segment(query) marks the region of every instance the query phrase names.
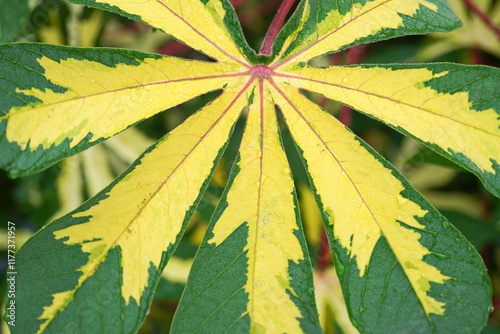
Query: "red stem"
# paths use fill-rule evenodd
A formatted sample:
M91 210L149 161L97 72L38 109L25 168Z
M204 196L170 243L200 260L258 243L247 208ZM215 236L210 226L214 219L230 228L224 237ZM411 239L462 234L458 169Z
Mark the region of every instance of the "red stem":
M473 0L463 0L463 1L471 11L475 13L485 24L487 26L492 30L499 40L500 40L500 28L498 28L484 12L475 4Z
M277 11L276 15L273 20L264 38L261 48L259 52L261 54L269 55L271 52L272 46L281 27L291 8L295 1L296 0L283 0L283 1Z

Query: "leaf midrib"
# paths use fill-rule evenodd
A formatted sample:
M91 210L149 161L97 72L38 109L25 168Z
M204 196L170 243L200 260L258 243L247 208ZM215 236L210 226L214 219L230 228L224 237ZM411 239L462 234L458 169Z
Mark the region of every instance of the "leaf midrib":
M256 223L255 230L255 237L253 253L252 283L252 290L251 307L249 313L251 319L254 319L255 289L255 275L256 269L257 251L257 247L259 235L259 230L261 210L262 185L263 171L264 149L264 119L263 96L263 79L259 77L259 93L260 127L260 154L259 179L259 183L257 203Z

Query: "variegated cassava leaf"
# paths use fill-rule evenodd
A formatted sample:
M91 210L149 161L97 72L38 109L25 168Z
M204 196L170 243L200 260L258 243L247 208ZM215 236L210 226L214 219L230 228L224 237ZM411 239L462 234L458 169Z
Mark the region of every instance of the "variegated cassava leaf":
M173 332L321 333L314 297L311 265L301 223L293 180L282 144L276 114L278 107L302 156L321 211L351 321L361 333L396 332L426 333L479 332L486 321L491 303L491 285L481 257L466 239L410 185L398 171L345 127L302 95L301 89L319 93L387 123L476 174L493 194L500 197L500 71L489 67L450 64L343 66L316 68L306 64L312 58L359 44L403 35L452 30L460 25L444 0L371 0L347 1L303 0L277 39L271 57L256 56L244 41L235 12L227 0L154 0L141 2L129 0L70 0L75 3L105 9L149 24L217 60L209 63L124 50L71 48L32 44L0 45L0 164L13 176L35 172L116 134L139 121L206 92L218 90L223 93L150 148L117 180L75 211L48 225L31 238L18 253L17 311L19 324L11 329L15 333L84 332L97 333L131 333L140 329L161 272L178 242L215 169L240 115L246 116L246 126L236 162L193 265L173 326Z

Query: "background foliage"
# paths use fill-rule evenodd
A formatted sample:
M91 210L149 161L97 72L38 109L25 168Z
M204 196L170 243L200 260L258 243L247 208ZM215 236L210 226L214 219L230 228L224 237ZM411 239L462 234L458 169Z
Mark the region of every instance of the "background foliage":
M17 248L30 235L52 220L72 210L106 186L130 164L145 148L181 123L192 113L214 97L213 92L175 107L168 113L160 113L118 136L35 175L12 180L4 172L0 171L0 217L1 225L0 250L2 254L0 265L2 301L5 293L7 221L16 222ZM429 150L380 123L357 113L352 113L335 102L311 94L309 97L349 125L353 131L395 165L422 194L456 226L480 252L489 270L494 292L494 306L500 306L500 201L488 193L477 178ZM143 51L199 59L204 56L172 40L164 34L155 32L149 27L112 14L68 4L58 0L28 1L28 7L19 12L19 26L7 33L2 30L0 42L14 41L41 41L49 43L77 46L105 46L131 48ZM500 33L488 26L460 0L448 0L465 25L454 33L404 37L358 47L315 60L317 65L336 64L413 62L437 61L500 66ZM226 153L177 250L167 266L141 333L167 333L180 297L196 250L225 184L228 172L236 155L243 128L241 121L237 126ZM316 294L321 323L326 333L346 333L357 332L349 323L327 246L325 252L321 219L308 184L306 175L286 128L282 125L283 140L295 178L306 235L315 272ZM233 0L250 46L258 50L266 31L282 0ZM500 0L474 0L479 9L488 15L496 26L500 26ZM483 333L500 333L500 310L494 310ZM23 17L28 18L22 29ZM2 332L9 331L3 324Z

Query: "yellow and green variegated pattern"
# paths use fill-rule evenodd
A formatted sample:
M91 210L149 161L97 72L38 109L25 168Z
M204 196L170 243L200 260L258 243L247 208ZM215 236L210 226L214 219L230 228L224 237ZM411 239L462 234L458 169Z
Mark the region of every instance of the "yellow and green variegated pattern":
M69 260L58 264L54 263L51 269L53 276L66 276L63 284L50 278L38 277L35 282L46 287L18 297L19 313L24 314L33 309L34 304L39 305L40 314L35 314L26 331L41 333L45 331L58 332L59 321L72 323L71 314L83 303L93 303L95 293L106 302L106 298L116 298L119 303L102 310L106 313L119 305L128 321L135 324L126 331L137 330L141 322L137 317L145 315L140 307L144 298L150 297L158 280L158 273L171 254L193 212L193 206L200 200L201 195L229 138L233 125L248 99L246 87L237 92L227 92L187 120L181 125L150 148L116 181L79 209L56 221L33 237L31 242L35 245L50 244L49 249L32 254L33 248L23 247L25 260L19 263L18 270L22 271L38 263L48 264L61 258ZM93 318L82 317L79 323L75 318L75 328L88 325L97 326L105 332L113 332L115 325L102 319L98 324ZM27 277L18 284L19 291L31 291L33 283ZM110 267L121 268L113 278L105 278L111 274ZM102 294L110 285L114 286L111 295ZM47 294L48 286L52 292ZM121 324L127 327L131 324Z
M341 1L303 0L276 40L271 56L256 55L245 42L234 10L227 0L155 0L140 2L129 0L71 0L75 3L104 9L150 24L216 60L204 62L116 49L96 48L73 48L32 43L0 45L0 166L13 176L30 174L105 140L148 117L207 92L218 91L220 95L148 149L118 179L78 209L44 227L17 252L16 325L12 333L132 333L140 330L162 271L174 251L219 162L238 119L245 118L245 129L229 180L196 257L172 327L175 333L321 333L314 295L311 263L302 227L290 165L282 145L279 120L288 127L304 163L321 212L351 321L359 332L478 333L485 324L491 304L491 287L485 266L475 248L415 190L393 166L329 114L302 95L301 90L311 91L341 102L386 123L476 174L490 192L500 198L500 69L452 64L336 66L318 69L307 64L312 58L359 44L407 34L452 30L460 25L444 0L379 0Z
M239 156L232 170L227 189L213 217L204 241L197 255L187 287L180 304L173 327L174 332L198 332L214 333L225 327L230 332L269 332L301 333L320 332L313 297L308 288L313 282L298 211L294 186L287 160L280 141L273 102L268 93L269 88L261 79L252 96L245 132L241 143Z
M13 176L28 174L42 169L67 156L72 155L120 132L130 126L159 112L204 93L222 88L235 73L246 69L238 64L211 63L150 55L136 52L107 49L81 49L58 47L46 51L47 46L34 44L17 44L0 48L2 66L10 66L17 76L4 83L10 89L2 94L0 125L4 134L0 143L4 156L0 163ZM14 61L15 54L21 54L23 59Z
M329 238L334 244L333 251L338 274L345 288L344 293L347 302L351 304L351 312L358 316L357 327L371 333L380 331L389 323L394 326L399 323L412 332L446 332L457 320L444 316L452 310L453 300L457 298L472 305L478 300L489 298L488 289L478 290L475 297L465 292L472 281L479 285L485 278L486 273L473 270L482 263L477 257L473 262L474 252L466 240L430 205L404 179L393 167L335 119L304 97L291 86L276 86L276 99L305 162L323 214L327 218L326 227ZM379 318L378 312L369 312L368 308L377 309L375 305L388 310L396 305L410 313L402 319L397 312ZM348 287L358 284L364 286L362 291L352 290ZM479 303L476 310L471 312L479 315L482 307ZM411 303L415 299L420 301L418 307ZM468 276L471 281L462 281L463 276ZM468 331L474 331L469 324Z

